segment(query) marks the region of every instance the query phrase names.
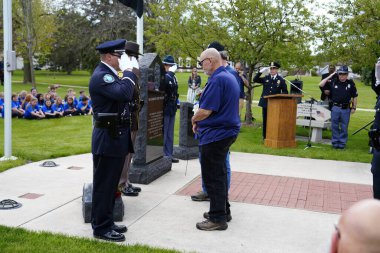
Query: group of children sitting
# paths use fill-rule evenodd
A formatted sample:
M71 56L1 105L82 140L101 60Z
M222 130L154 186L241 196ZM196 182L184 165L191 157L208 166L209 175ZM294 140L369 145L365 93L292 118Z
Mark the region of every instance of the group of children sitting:
M73 89L68 89L67 93L64 99L58 96L56 91L59 85L54 85L49 87L49 90L46 94L38 93L36 88L32 88L30 92L22 91L18 94L12 94L12 117L31 119L57 118L65 116L87 115L92 114L91 99L85 95L85 91L80 91L80 95L77 100L76 95ZM4 117L4 97L3 93L0 93L0 112L2 117Z

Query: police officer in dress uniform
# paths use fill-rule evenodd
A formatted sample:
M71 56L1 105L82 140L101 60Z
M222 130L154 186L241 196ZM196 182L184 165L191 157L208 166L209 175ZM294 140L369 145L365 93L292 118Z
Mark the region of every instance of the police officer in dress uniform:
M356 109L358 93L354 82L348 79L348 67L344 65L337 70L338 78L332 79L330 90L330 95L332 104L331 113L332 142L333 148L338 149L344 149L347 143L349 119L351 114L355 113ZM326 84L335 74L334 72L320 82L319 86L323 88Z
M372 144L374 148L373 151L373 156L371 164L371 171L373 175L373 188L374 198L380 200L380 56L378 61L375 65L375 79L372 85L373 90L377 93L377 102L375 108L376 111L374 123L371 130L369 131L369 135L371 139Z
M163 149L165 157L169 158L173 163L177 163L180 161L173 157L174 128L176 111L177 111L177 103L179 95L178 92L178 85L175 73L177 66L172 55L168 55L164 57L163 63L166 71L165 78L165 87L164 110L163 112L164 116L164 145Z
M126 155L130 152L133 152L133 146L131 145L129 111L129 103L132 99L134 87L137 82L137 77L132 71L134 68L139 69L136 58L127 56L124 51L126 42L123 38L118 40L104 42L96 47L101 55L101 61L94 71L89 84L89 91L91 96L94 115L94 126L92 136L93 176L92 216L91 221L93 230L93 234L95 238L112 241L124 241L125 237L122 233L127 232L127 227L122 225L115 225L113 218L113 214L115 199L115 195ZM123 77L119 79L117 71L123 71Z
M330 93L331 83L333 78L337 78L336 75L333 75L333 77L327 81L326 85L324 87L320 87L321 92L321 96L320 97L321 101L325 102L325 104L329 104L330 100ZM331 74L335 72L335 66L333 65L329 65L328 71L330 72L323 74L322 75L321 80L325 79L326 78L331 75Z
M261 74L268 70L268 67L263 68L258 72L254 78L254 82L263 84L263 88L261 96L259 102L259 104L262 108L263 130L263 139L267 138L266 137L266 132L267 110L267 99L264 98L264 96L279 94L288 94L288 92L285 80L280 76L278 75L278 71L280 67L281 67L279 63L275 62L271 62L269 68L271 73L262 78L261 79Z

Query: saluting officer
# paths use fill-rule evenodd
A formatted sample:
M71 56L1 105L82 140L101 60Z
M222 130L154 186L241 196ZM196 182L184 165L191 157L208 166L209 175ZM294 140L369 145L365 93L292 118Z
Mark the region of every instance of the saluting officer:
M264 98L264 96L279 94L288 94L287 87L285 81L282 77L278 75L278 71L280 67L281 67L279 63L275 62L271 62L269 67L266 67L262 68L256 75L254 78L254 82L263 84L263 88L261 96L259 102L259 104L262 108L263 130L263 139L267 138L266 137L267 109L267 99ZM270 74L266 75L265 77L261 78L261 74L268 70L268 68L270 69Z
M165 157L169 158L173 163L177 163L180 161L173 157L174 128L175 122L175 117L177 109L177 103L179 95L178 92L178 83L176 78L175 73L177 66L172 55L168 55L164 57L163 63L166 72L165 77L165 89L164 108L163 112L164 116L164 145L163 149Z
M357 99L358 93L354 82L348 79L348 67L344 65L337 70L338 78L333 78L335 72L331 74L320 82L319 85L322 89L331 78L330 96L332 103L331 114L332 144L333 148L338 149L344 149L346 145L347 141L348 133L348 126L350 118L350 114L355 113L357 103Z
M115 225L113 218L113 212L115 200L115 195L126 155L133 150L130 136L129 103L132 99L133 91L137 81L137 76L132 72L133 68L139 68L136 58L127 56L124 51L126 42L123 38L118 40L104 42L96 47L100 54L101 61L96 68L90 80L89 87L89 91L91 96L94 115L94 127L92 135L93 173L92 222L93 234L95 238L112 241L125 241L123 233L127 231L127 227L122 225ZM119 79L117 71L123 71L123 77Z

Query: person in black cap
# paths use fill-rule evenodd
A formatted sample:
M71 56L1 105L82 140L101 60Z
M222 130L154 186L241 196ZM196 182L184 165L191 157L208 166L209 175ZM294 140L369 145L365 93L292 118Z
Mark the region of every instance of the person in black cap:
M320 99L327 104L330 102L330 91L332 79L338 77L335 75L333 75L333 77L327 81L325 86L324 87L320 87L321 93ZM335 72L335 66L333 65L329 65L328 69L328 73L322 74L321 79L322 80L329 76L330 75Z
M332 79L330 90L330 95L332 104L331 113L332 144L333 148L338 149L344 149L346 145L348 136L348 126L351 114L355 113L356 109L358 93L354 82L348 79L348 67L344 65L337 70L338 78ZM334 76L336 72L334 72L320 82L319 86L323 88L329 80Z
M174 163L178 163L179 161L178 159L173 157L174 128L176 111L177 111L179 94L178 93L178 83L175 74L176 69L177 71L177 66L172 55L168 55L164 57L163 63L166 72L165 77L165 87L164 110L163 109L164 117L164 144L163 151L165 157L170 159Z
M279 94L288 94L287 87L285 81L282 77L278 75L278 71L280 67L281 67L279 63L275 62L271 62L269 67L265 67L260 70L256 75L253 80L254 82L263 84L263 88L261 96L258 105L262 107L262 116L263 123L262 131L263 139L267 138L266 137L267 105L267 99L264 98L264 96ZM269 69L271 73L261 78L262 73L266 72Z
M140 100L140 88L138 83L134 86L133 97L130 103L130 109L131 117L130 115L131 125L130 129L131 131L131 137L133 145L134 145L137 134L138 129L139 117L139 113L143 105L143 101ZM126 157L121 175L119 182L119 189L122 194L126 196L138 196L141 191L141 188L136 186L132 185L129 180L129 171L131 164L133 153L129 153ZM140 55L139 51L139 44L132 42L128 41L125 46L125 53L129 56L135 57L137 60Z
M126 155L133 151L133 147L130 136L130 118L129 104L132 100L134 87L138 80L137 76L131 70L139 68L138 63L135 57L131 57L125 54L125 46L126 40L121 39L117 40L104 42L96 47L100 54L101 61L93 72L89 84L89 90L92 100L94 123L92 137L93 175L92 216L91 221L93 230L93 234L95 238L112 241L124 241L125 237L122 233L127 232L127 227L123 225L115 225L113 218L113 213L115 200L118 184L123 167ZM123 76L119 79L117 71L123 71Z

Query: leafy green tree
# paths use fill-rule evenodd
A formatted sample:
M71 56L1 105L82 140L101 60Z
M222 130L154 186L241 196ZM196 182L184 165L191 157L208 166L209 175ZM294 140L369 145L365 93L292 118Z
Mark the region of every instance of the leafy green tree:
M364 0L338 0L330 5L330 10L328 15L319 16L319 27L317 36L321 39L322 44L319 48L319 52L327 59L331 61L351 65L354 72L361 73L366 83L369 84L371 76L369 73L373 70L375 62L380 55L380 47L379 43L380 35L380 1Z

